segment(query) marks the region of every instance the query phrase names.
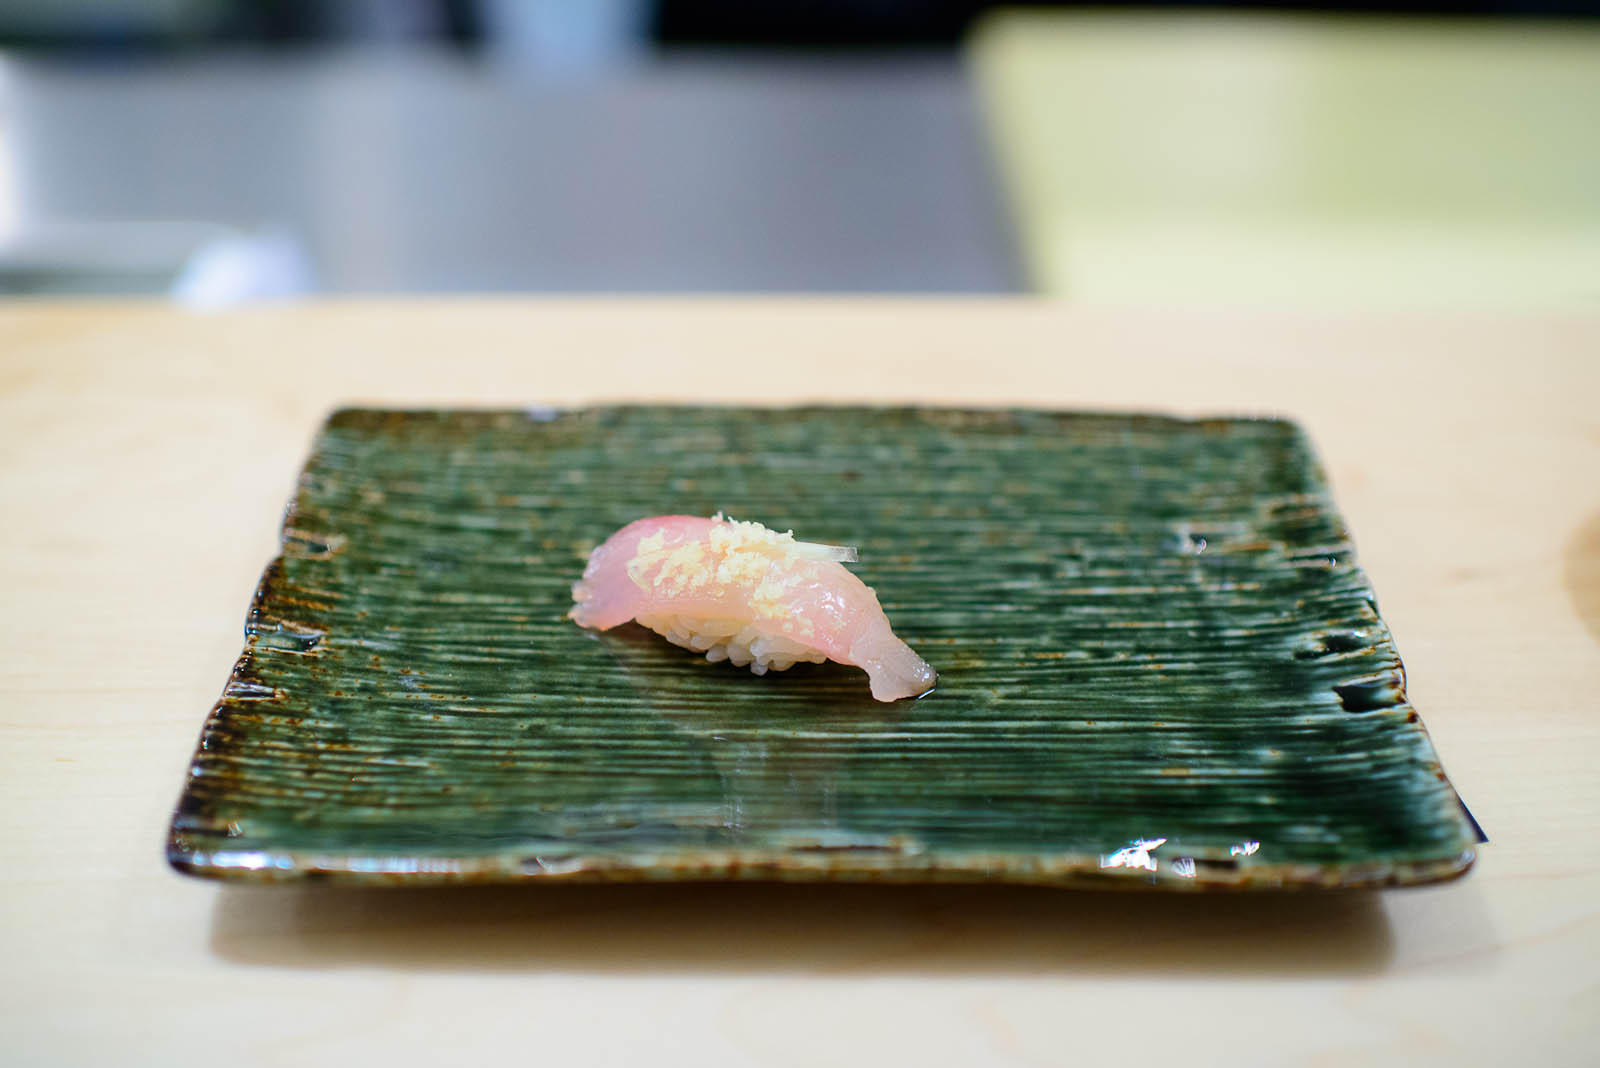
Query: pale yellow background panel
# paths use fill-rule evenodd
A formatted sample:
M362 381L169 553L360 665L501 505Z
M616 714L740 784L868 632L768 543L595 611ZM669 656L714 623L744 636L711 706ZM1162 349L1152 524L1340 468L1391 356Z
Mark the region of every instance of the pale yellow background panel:
M1600 105L1600 27L1501 20L1413 21L1344 17L1013 12L986 21L969 48L1010 210L1033 285L1044 292L1103 303L1205 300L1304 307L1600 307L1600 143L1594 117Z

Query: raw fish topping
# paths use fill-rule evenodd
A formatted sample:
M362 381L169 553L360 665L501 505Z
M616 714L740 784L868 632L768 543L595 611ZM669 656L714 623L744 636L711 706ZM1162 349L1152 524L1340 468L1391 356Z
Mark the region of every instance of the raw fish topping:
M573 587L574 607L569 615L580 625L602 631L633 619L680 645L705 653L708 660L747 665L757 674L786 669L797 661L831 659L867 670L874 697L885 701L927 693L937 680L934 671L894 635L873 591L841 565L858 559L854 548L797 541L792 532L776 532L759 523L728 520L720 514L712 517L664 516L638 520L622 528L592 553L582 579Z

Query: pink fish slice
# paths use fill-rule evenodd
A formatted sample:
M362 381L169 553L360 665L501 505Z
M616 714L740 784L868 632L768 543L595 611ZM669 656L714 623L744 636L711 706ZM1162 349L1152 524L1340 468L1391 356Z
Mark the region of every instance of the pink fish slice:
M583 627L604 631L633 619L676 644L705 654L707 660L746 665L756 674L786 669L796 662L832 660L866 670L873 698L889 701L926 694L938 681L934 670L894 634L873 590L841 564L857 560L856 549L796 541L791 532L777 533L758 523L726 520L720 514L711 518L672 515L638 519L619 530L592 552L581 580L574 585L571 618Z

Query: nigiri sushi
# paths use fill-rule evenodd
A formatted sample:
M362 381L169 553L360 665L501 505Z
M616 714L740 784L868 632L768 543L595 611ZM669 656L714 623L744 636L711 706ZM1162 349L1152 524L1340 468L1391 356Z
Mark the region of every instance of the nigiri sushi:
M710 518L672 515L640 519L620 529L591 553L581 580L574 585L571 618L581 626L604 631L633 619L674 643L706 655L706 659L750 666L755 675L788 668L798 661L820 662L829 659L866 670L873 697L883 702L922 695L934 687L934 670L894 634L874 592L841 564L857 559L855 549L795 541L792 532L777 533L758 523L727 520L719 514Z

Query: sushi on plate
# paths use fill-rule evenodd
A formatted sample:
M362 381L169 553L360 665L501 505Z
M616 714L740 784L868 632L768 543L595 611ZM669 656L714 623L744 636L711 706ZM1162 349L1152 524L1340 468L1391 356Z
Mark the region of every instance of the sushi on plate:
M755 674L786 669L797 662L831 660L866 670L873 698L884 701L920 696L932 689L938 679L933 669L894 634L874 592L842 564L856 560L855 549L797 541L791 532L778 533L758 523L727 520L719 514L709 518L673 514L636 520L620 529L591 553L581 580L574 585L571 618L581 626L604 631L633 619L676 644L705 654L707 660L750 667Z

